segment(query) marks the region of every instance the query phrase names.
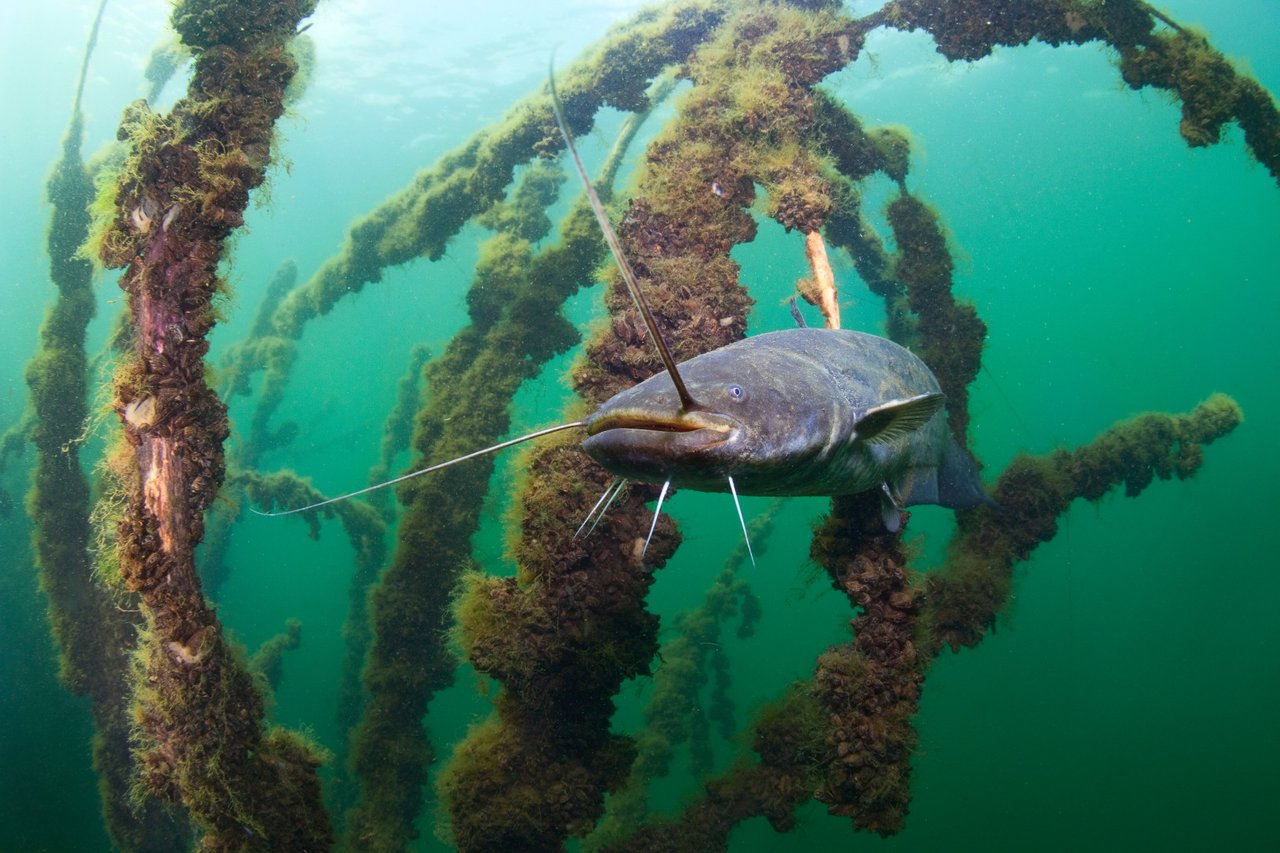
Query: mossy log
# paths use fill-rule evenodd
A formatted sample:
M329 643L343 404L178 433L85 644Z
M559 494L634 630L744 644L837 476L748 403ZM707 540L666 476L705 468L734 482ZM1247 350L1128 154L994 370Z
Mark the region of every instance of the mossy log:
M112 458L124 507L117 521L119 580L140 598L146 627L141 636L134 687L134 718L143 783L152 794L183 804L197 823L205 849L326 849L332 841L316 771L323 755L297 734L264 728L263 697L239 652L230 645L213 610L203 597L193 554L204 533L204 517L224 477L223 442L228 434L225 407L205 381L206 336L217 321L213 302L221 286L216 269L227 236L242 222L250 191L262 183L270 158L272 133L296 66L287 46L301 19L312 12L313 0L244 2L188 0L175 5L172 21L182 40L197 56L188 94L163 118L137 103L128 110L121 132L132 147L113 189L114 213L94 242L105 266L126 268L119 284L126 294L134 332L133 351L116 372L114 406L123 426L123 444Z

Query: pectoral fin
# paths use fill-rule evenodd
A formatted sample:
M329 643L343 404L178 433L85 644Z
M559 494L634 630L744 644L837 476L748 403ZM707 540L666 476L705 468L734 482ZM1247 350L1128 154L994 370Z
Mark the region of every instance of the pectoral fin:
M882 497L881 501L882 521L888 533L897 533L901 526L901 513L902 505L900 497L889 483L885 482L881 485Z
M858 420L855 427L856 437L863 441L875 443L889 443L905 437L926 424L937 413L945 400L945 395L939 392L933 392L910 398L890 401L868 409Z

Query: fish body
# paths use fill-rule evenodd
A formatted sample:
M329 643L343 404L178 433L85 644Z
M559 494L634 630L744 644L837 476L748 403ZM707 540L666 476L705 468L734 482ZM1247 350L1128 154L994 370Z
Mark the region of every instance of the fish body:
M895 525L891 509L914 504L936 504L959 509L988 502L972 459L956 442L946 422L941 389L929 368L909 350L882 337L850 330L799 328L750 337L680 363L677 367L696 405L684 409L668 374L659 374L610 398L588 419L584 450L606 469L624 478L707 491L730 491L729 477L740 494L786 496L852 494L883 487L887 499L886 524Z

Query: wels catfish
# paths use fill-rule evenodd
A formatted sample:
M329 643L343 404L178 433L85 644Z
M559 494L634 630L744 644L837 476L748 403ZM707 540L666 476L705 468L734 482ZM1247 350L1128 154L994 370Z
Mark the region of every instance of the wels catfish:
M587 421L583 449L604 468L624 478L699 490L770 496L843 495L879 488L884 491L886 527L897 530L899 507L936 503L954 509L971 508L987 501L972 460L953 438L942 408L944 397L930 368L908 350L884 338L851 330L799 328L754 336L680 363L677 368L695 404L686 409L667 374L659 374L610 398Z
M902 506L937 503L956 510L989 503L971 457L955 442L942 409L944 397L931 370L910 351L882 337L848 330L805 328L761 334L675 364L567 130L552 75L549 83L556 121L612 255L663 362L665 371L605 401L590 418L546 428L375 485L299 508L260 515L285 515L315 509L558 431L585 427L588 434L582 448L601 466L617 476L584 519L579 534L594 517L597 524L629 480L662 485L649 534L650 539L670 486L732 493L745 537L746 527L737 495L847 495L880 488L886 528L897 531Z

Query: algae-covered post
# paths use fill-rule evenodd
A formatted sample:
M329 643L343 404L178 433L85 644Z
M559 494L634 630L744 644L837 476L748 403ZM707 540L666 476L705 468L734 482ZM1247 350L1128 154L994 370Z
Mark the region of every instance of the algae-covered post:
M982 507L964 519L941 572L918 579L906 569L900 544L879 531L876 505L864 495L838 499L816 532L812 552L840 589L865 609L853 620L854 642L830 648L819 657L814 679L794 685L776 704L763 709L754 724L753 748L760 760L741 760L705 784L701 794L687 803L677 817L652 820L605 849L612 853L647 853L725 849L731 830L750 817L763 816L780 832L794 825L794 812L813 796L827 804L830 813L850 817L855 825L888 836L901 830L911 798L908 783L915 733L910 723L928 666L943 649L977 645L1009 599L1014 565L1055 534L1059 517L1075 499L1096 501L1122 483L1128 497L1135 497L1156 479L1192 477L1204 459L1200 448L1234 431L1243 417L1236 403L1216 394L1185 415L1146 414L1114 426L1083 447L1039 457L1022 456L1009 465L996 484L995 495L1009 510L1003 513Z
M138 619L132 607L121 607L93 575L90 484L81 467L80 455L88 412L88 361L85 348L86 329L95 311L92 262L79 253L90 228L89 206L93 196L93 177L81 158L85 121L81 103L85 79L106 2L99 5L86 47L62 154L48 178L47 193L53 211L47 239L51 278L58 295L40 330L41 348L26 367L33 417L30 438L36 450L36 465L26 506L33 522L32 544L52 630L60 650L60 677L69 691L90 697L94 721L93 762L98 775L104 824L113 843L126 850L182 846L186 835L177 816L169 814L153 797L130 797L136 767L131 755L128 674Z
M842 102L816 84L856 58L872 27L926 28L949 59L985 56L995 44L1105 42L1117 48L1126 83L1168 87L1184 102L1183 138L1195 146L1215 141L1223 122L1235 118L1257 158L1274 170L1275 109L1268 96L1189 33L1138 2L892 1L865 19L849 16L837 2L743 3L685 0L639 15L560 77L570 129L585 132L602 104L641 111L652 79L671 66L689 84L673 118L651 145L618 231L679 361L743 337L753 296L740 282L734 247L755 239L757 213L805 235L818 299L833 326L837 308L823 241L847 248L871 289L889 302L889 335L921 352L947 393L951 423L964 441L968 386L979 370L985 328L976 311L951 295L952 261L936 214L906 188L910 148L905 132L864 130ZM648 560L642 560L651 489L639 487L586 539L572 535L605 479L574 447L559 439L533 450L521 485L515 579L468 572L453 606L458 628L446 633L453 582L468 567L490 469L483 464L406 486L397 520L397 550L365 612L363 590L382 564L383 518L359 502L334 508L358 552L341 714L356 775L341 776L332 804L351 809L345 829L351 848L402 849L414 838L433 749L422 722L429 700L453 678L450 635L479 670L502 682L494 714L456 747L438 785L462 849L555 849L598 824L606 794L664 768L674 742L689 735L699 768L711 764L696 726L665 718L637 744L612 730L615 698L623 682L652 668L659 626L644 602L655 571L680 543L673 521L661 517ZM133 148L112 194L113 216L96 241L104 262L124 272L134 334L114 384L125 440L113 457L120 497L118 576L142 601L145 620L134 706L144 780L153 793L187 804L209 846L319 849L332 841L315 771L316 751L289 733L263 730L263 701L251 670L275 671L288 634L248 665L228 644L193 570L205 512L224 477L225 409L203 378L223 247L270 159L271 132L294 75L289 42L309 2L179 2L174 25L197 60L189 94L165 117L134 106L122 131ZM1234 427L1239 412L1218 399L1189 419L1147 417L1075 453L1015 462L998 481L1006 516L983 512L964 519L947 568L926 583L911 574L901 538L882 530L875 494L837 500L815 536L812 553L857 610L851 640L820 654L813 679L787 693L756 725L753 758L710 783L682 824L640 827L645 799L634 790L614 798L615 816L595 840L629 849L716 849L739 822L758 814L784 832L814 794L834 813L885 835L901 829L908 805L913 716L928 664L941 649L975 644L1006 597L1011 564L1054 533L1056 517L1074 496L1096 497L1122 474L1134 493L1156 476L1191 474L1200 461L1199 445ZM417 416L414 449L430 462L502 437L515 389L578 335L560 315L561 300L591 278L600 243L586 207L575 206L561 224L559 242L542 247L558 176L539 165L512 179L533 156L556 149L547 96L539 92L418 176L412 185L351 226L344 250L289 294L287 266L237 357L232 393L250 393L252 374L265 370L244 460L287 442L293 432L269 425L285 394L302 328L396 264L440 256L468 221L497 232L483 250L466 300L472 322L422 368L432 390ZM659 370L640 318L616 286L572 380L588 407ZM672 707L697 688L697 662L717 666L716 719L726 720L724 655L690 647L715 637L712 614L730 606L718 587L665 664L660 701ZM293 506L316 498L296 476L244 473L229 478L252 501ZM881 171L898 187L886 215L897 249L891 258L861 210L862 179ZM417 385L406 381L386 448L403 445ZM369 646L362 693L354 674Z
M878 13L887 25L904 30L923 29L933 37L939 52L951 61L974 60L990 55L997 45L1024 45L1036 39L1055 46L1102 41L1119 52L1121 77L1130 88L1157 87L1175 93L1183 108L1178 130L1189 146L1202 147L1220 142L1222 126L1234 120L1244 132L1246 145L1280 185L1280 118L1273 97L1256 80L1238 72L1206 38L1184 28L1143 0L1039 2L1010 3L1005 0L891 0Z
M450 807L455 840L465 850L507 845L554 847L578 832L616 778L615 763L628 747L600 724L620 679L644 670L630 656L648 647L652 622L642 603L650 570L638 568L643 513L635 504L601 526L608 549L564 535L594 496L582 484L601 485L560 440L532 453L516 580L472 579L458 611L462 643L476 667L504 683L496 715L461 744L440 783ZM723 222L761 186L769 193L768 213L786 227L812 232L836 212L846 186L829 178L817 142L830 128L814 132L808 87L857 50L862 30L824 9L740 8L684 68L694 85L673 125L650 149L645 173L620 230L623 242L681 358L719 344L708 340L707 318L723 317L730 297L747 304L727 254ZM839 501L814 551L862 613L854 620L855 642L822 655L812 689L820 711L796 716L812 722L798 742L771 722L756 744L763 762L712 785L680 831L657 840L645 830L619 849L708 849L723 844L729 828L749 814L764 813L778 830L791 828L791 811L810 796L809 780L822 769L818 795L834 814L853 816L855 824L888 835L901 829L909 801L908 774L914 739L911 723L926 665L935 650L924 592L911 577L898 537L886 535L857 497ZM951 260L935 215L904 190L888 211L900 251L887 292L898 311L915 315L898 323L933 360L947 387L952 419L962 436L967 422L967 387L979 371L985 326L974 309L951 296ZM979 10L948 2L933 16L916 4L901 2L861 22L862 26L926 26L952 45L948 24L1013 44L1033 38L1134 44L1152 30L1145 6L1122 3L1067 9L1030 4L1025 14L982 3ZM575 374L575 386L591 404L658 370L628 303L615 291L611 296L612 327L587 344L588 362ZM1168 455L1199 460L1196 451L1166 446L1157 430L1144 454L1155 471L1193 469L1160 462ZM903 182L905 158L898 140L882 135L878 159ZM1224 435L1235 421L1223 415L1190 446ZM564 627L590 624L594 646L571 641ZM961 40L955 56L983 55L991 44ZM660 527L656 561L659 566L672 547L670 528ZM1103 452L1118 469L1134 462L1117 444ZM1060 512L1029 495L1025 513ZM760 784L776 785L772 796L761 796Z
M115 196L112 218L95 238L99 255L106 267L124 267L119 286L127 293L135 349L121 360L114 382L114 407L122 422L124 440L111 457L124 507L116 520L118 576L125 587L140 596L144 620L133 699L142 779L151 793L186 805L210 849L325 849L332 843L329 822L320 801L317 749L295 733L263 727L263 699L239 651L230 645L214 612L203 596L193 554L204 533L204 516L224 478L223 442L228 433L225 407L205 379L206 337L216 321L215 301L223 284L216 271L228 235L242 222L250 191L262 183L271 158L272 133L296 67L288 48L300 21L312 11L314 0L185 0L174 5L172 24L197 59L188 92L166 116L156 115L140 102L129 108L120 132L131 150L110 192Z
M504 683L495 715L460 744L439 783L451 817L454 840L463 849L556 849L567 837L588 832L601 814L603 795L623 783L635 751L631 741L610 732L613 697L624 680L647 672L656 647L656 618L643 606L654 568L663 564L678 542L669 518L659 522L647 559L640 561L649 521L642 505L654 487L636 487L589 539L572 534L604 486L604 476L563 440L533 450L522 498L522 538L515 550L520 572L515 579L473 579L459 606L459 631L474 666ZM813 119L809 87L857 53L858 36L850 20L834 11L752 5L733 14L684 66L695 86L679 104L679 116L649 149L643 174L618 235L678 361L742 338L750 302L729 251L755 236L755 224L748 212L757 182L770 191L771 210L787 227L815 230L830 207L819 161L798 144ZM587 343L587 361L574 372L575 389L592 406L661 369L639 316L617 281L608 294L611 322Z

